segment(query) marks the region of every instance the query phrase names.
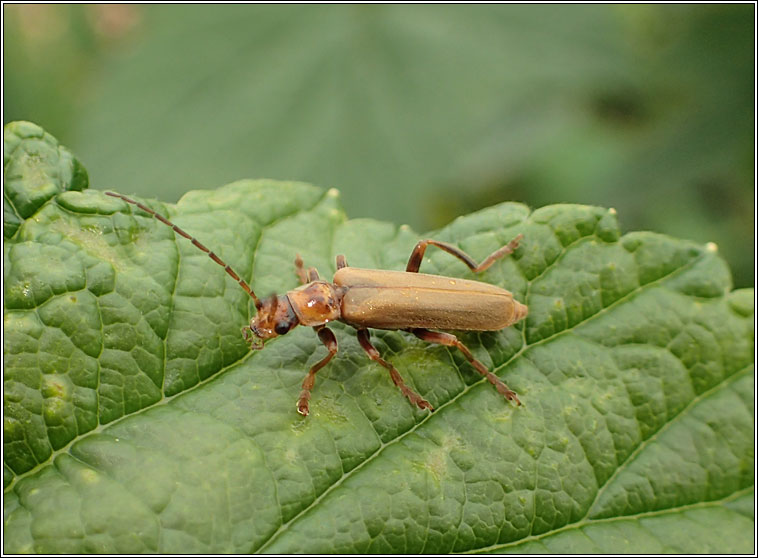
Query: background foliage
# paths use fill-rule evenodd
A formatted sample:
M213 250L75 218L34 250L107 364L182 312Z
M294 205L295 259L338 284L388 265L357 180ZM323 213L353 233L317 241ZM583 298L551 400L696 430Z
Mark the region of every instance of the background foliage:
M41 123L84 159L94 180L102 187L175 201L185 191L247 177L297 179L341 190L349 215L375 217L424 229L441 226L455 216L505 200L523 201L534 207L557 202L589 203L618 208L628 230L649 229L703 242L714 241L731 264L737 286L753 284L754 86L754 5L484 6L121 6L5 5L5 120L26 119Z

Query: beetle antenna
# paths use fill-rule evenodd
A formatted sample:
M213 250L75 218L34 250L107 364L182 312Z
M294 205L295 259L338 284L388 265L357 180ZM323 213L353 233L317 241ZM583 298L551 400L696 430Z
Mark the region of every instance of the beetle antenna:
M189 240L198 248L207 254L214 262L223 267L230 276L237 281L253 300L258 311L262 306L261 302L246 281L239 276L236 272L212 251L210 250L195 238L173 223L163 216L137 201L129 198L121 194L108 191L104 194L115 197L135 206L151 215L166 225L172 228L175 232Z

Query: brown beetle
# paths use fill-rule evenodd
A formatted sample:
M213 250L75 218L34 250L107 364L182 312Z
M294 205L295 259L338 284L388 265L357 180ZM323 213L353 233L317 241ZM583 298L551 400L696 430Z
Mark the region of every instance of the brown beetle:
M422 240L414 248L404 272L354 268L348 266L344 256L339 255L336 260L337 270L331 283L320 278L315 268L305 268L299 254L295 260L295 269L302 286L283 295L271 295L261 301L246 282L229 266L200 242L164 217L143 204L118 193L105 192L145 211L190 241L224 269L253 299L257 312L249 324L242 328L243 336L252 349L262 349L264 340L285 334L297 325L312 326L329 352L324 358L312 366L303 382L297 405L298 412L306 417L309 413L309 401L317 372L337 354L337 341L332 331L325 326L330 321L339 320L357 329L358 341L370 358L388 369L394 383L409 400L420 408L433 410L431 404L406 385L396 368L382 358L370 340L369 328L409 331L424 341L457 347L466 358L504 397L520 405L519 397L489 370L453 335L428 329L442 329L488 331L503 329L525 318L528 312L527 307L513 299L512 292L483 282L417 273L427 246L433 245L460 259L474 272L484 271L500 258L514 251L523 235L519 235L478 264L467 254L451 244L434 240Z

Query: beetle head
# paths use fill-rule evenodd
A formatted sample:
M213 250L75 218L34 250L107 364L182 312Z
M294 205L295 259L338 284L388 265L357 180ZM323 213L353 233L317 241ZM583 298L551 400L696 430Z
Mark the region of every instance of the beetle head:
M268 339L285 334L300 323L286 295L278 296L274 294L262 300L256 314L252 319L249 326L243 327L243 336L250 344L251 349L258 350L263 348L263 342Z

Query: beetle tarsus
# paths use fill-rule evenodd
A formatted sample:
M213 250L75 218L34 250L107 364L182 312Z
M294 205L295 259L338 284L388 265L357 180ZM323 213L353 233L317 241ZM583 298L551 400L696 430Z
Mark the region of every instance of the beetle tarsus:
M411 403L422 409L428 409L432 412L434 410L431 404L407 386L404 382L398 371L390 364L382 359L375 359L379 363L388 368L393 382L401 391L406 398L408 398Z
M511 390L501 381L495 376L496 383L494 384L498 392L502 394L507 400L512 401L518 406L522 405L516 393Z
M300 395L297 405L297 412L303 416L308 416L309 412L309 407L310 391L303 390Z
M429 402L421 398L421 402L417 402L418 407L422 409L427 409L431 412L435 412L433 411L435 410Z

